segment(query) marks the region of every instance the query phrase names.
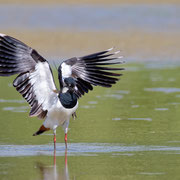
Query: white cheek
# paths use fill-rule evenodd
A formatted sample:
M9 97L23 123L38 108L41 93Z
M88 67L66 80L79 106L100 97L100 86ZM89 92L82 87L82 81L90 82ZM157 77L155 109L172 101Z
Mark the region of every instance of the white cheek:
M62 73L62 77L65 78L70 77L72 75L72 71L71 66L66 64L67 63L62 63L61 68Z
M62 93L66 93L68 90L67 86L66 88L65 86L62 90Z

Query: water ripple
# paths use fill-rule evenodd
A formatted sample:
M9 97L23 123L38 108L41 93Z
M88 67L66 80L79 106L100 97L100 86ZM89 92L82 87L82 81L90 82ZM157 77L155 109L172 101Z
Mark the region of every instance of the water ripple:
M27 111L29 108L29 106L20 106L18 107L4 107L3 110L5 111L18 112L27 112Z
M166 94L170 93L173 93L180 92L180 88L170 87L158 87L156 88L144 88L145 91L159 92L168 93Z
M125 154L129 153L132 154L132 152L140 152L145 151L143 152L158 151L162 151L175 153L180 153L180 147L164 146L155 146L151 145L147 146L146 145L128 146L120 144L100 143L69 143L68 146L68 155L73 156L88 156L90 155L97 156L97 153L111 153L115 153L119 154L120 153ZM49 144L45 145L0 145L0 157L8 157L27 156L50 155L53 155L53 144ZM57 156L64 156L64 152L65 148L64 143L57 143L57 150L56 152Z
M22 99L0 99L0 103L21 103L19 104L23 103L26 103L26 101Z

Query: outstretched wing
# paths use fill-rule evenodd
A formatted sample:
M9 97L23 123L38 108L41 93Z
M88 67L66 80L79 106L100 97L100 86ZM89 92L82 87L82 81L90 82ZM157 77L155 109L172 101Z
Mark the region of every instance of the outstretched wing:
M113 83L114 85L119 79L116 77L123 75L121 74L113 72L116 71L122 70L125 68L112 67L108 67L106 66L113 65L122 64L122 61L116 61L123 57L115 57L113 56L120 52L110 53L109 52L114 48L111 48L111 49L81 57L76 57L66 60L59 66L58 71L58 75L60 83L60 88L63 88L65 84L64 83L64 79L68 77L72 77L76 80L77 86L76 84L77 91L76 89L76 94L80 97L86 93L88 93L89 90L93 90L93 86L111 87Z
M56 89L53 78L52 72L48 62L41 56L39 55L37 51L31 48L20 41L12 37L0 33L0 76L8 76L16 74L19 74L13 83L14 86L17 90L26 100L31 106L30 116L37 116L40 118L44 118L46 115L52 101L54 101L57 97Z

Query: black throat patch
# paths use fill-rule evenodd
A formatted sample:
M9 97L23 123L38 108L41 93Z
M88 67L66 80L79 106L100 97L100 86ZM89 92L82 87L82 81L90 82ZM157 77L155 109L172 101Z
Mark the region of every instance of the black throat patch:
M77 102L77 96L73 93L68 91L65 93L59 93L59 96L58 96L60 100L60 101L63 106L64 107L68 109L70 109L76 106Z

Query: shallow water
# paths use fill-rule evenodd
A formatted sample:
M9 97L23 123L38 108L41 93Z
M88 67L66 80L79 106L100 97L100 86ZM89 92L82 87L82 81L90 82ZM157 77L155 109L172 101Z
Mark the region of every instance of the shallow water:
M119 144L115 143L116 144L104 143L69 143L68 146L68 156L98 156L99 153L112 153L110 154L114 156L117 155L126 155L127 152L132 154L138 152L148 152L155 151L163 153L167 152L171 154L180 154L180 147L172 146L163 146L143 145L129 145L127 146L123 144ZM54 149L53 144L49 144L47 145L0 145L0 157L8 157L29 156L35 156L46 155L53 156L54 154ZM64 156L65 148L65 147L64 143L57 143L56 150L56 156Z
M136 71L126 71L120 82L111 89L97 88L81 99L79 108L77 112L78 117L75 121L71 120L68 136L68 149L67 154L65 151L64 140L64 135L61 127L57 131L57 138L56 165L54 165L53 136L51 131L40 136L34 137L32 135L39 127L43 121L32 118L28 118L28 107L21 97L10 84L13 78L0 78L1 85L0 94L1 94L0 111L1 115L0 148L0 170L2 179L24 179L25 175L27 179L45 179L50 176L51 180L57 176L60 180L62 175L66 179L150 179L152 178L163 179L172 177L179 178L180 134L180 123L179 119L180 115L179 82L180 79L178 75L180 70L179 66L161 69L148 69L147 63L141 64L136 64L126 64L127 68L136 67ZM154 78L158 77L162 77L160 81L152 81L152 73ZM171 77L176 81L167 81ZM115 98L114 95L120 96L122 98Z

